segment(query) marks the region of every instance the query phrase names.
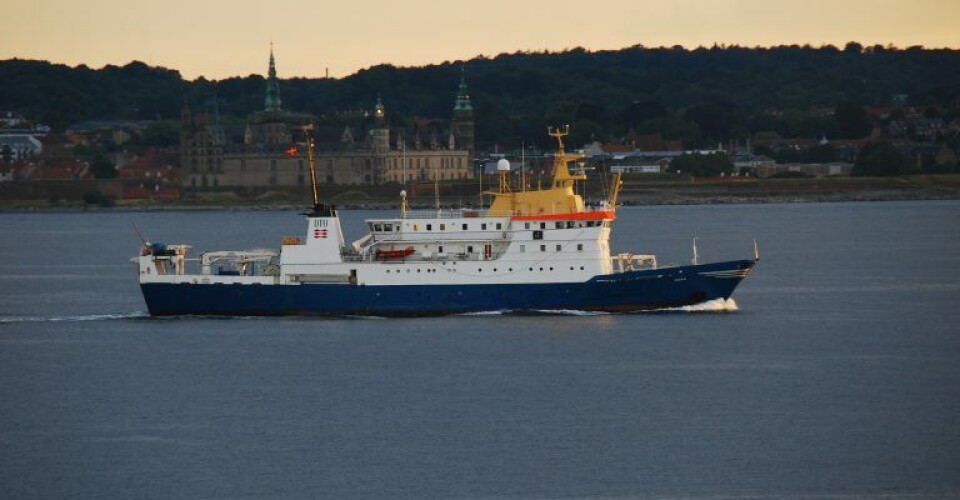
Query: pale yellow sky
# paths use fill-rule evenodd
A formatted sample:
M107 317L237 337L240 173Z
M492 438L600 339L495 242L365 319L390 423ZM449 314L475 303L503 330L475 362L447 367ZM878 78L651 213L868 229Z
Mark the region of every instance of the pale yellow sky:
M188 80L201 76L212 79L265 73L269 43L274 41L280 78L323 76L326 68L336 78L382 62L402 66L430 64L521 50L559 50L580 46L594 50L615 49L638 44L652 46L681 44L689 48L716 43L754 45L847 43L910 45L960 48L960 0L596 0L588 1L500 0L466 1L422 0L364 1L272 0L172 0L150 1L112 0L37 0L5 2L0 40L0 59L25 58L98 68L106 64L124 65L133 59L178 70Z

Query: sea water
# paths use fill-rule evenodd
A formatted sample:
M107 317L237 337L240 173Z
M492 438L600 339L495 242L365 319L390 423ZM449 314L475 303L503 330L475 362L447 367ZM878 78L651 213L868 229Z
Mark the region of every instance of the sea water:
M148 318L130 261L141 246L130 225L137 224L152 241L193 244L192 252L277 247L282 236L302 236L305 222L296 212L220 211L48 213L0 213L0 498L723 498L727 497L960 498L960 202L950 201L622 208L614 229L612 251L657 254L661 265L690 263L694 236L701 262L752 257L755 237L761 261L729 301L654 313L584 314L571 311L512 314L497 312L437 318ZM362 218L384 216L384 212L343 211L348 240L362 236Z

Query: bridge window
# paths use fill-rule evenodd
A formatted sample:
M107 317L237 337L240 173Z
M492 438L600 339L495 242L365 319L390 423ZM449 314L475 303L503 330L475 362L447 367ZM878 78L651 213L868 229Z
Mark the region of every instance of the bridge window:
M500 223L496 223L496 228L497 230L501 230L502 228L502 224Z
M577 249L578 251L582 251L583 249L583 244L577 244Z

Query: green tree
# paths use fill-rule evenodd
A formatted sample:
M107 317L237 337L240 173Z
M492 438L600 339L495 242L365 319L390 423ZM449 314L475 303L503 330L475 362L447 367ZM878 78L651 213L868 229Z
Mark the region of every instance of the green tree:
M846 44L844 48L844 52L849 54L860 55L863 50L863 46L859 43L852 41Z
M178 122L167 120L158 120L150 123L144 130L142 136L139 141L143 146L164 148L177 145L179 141L180 126Z
M619 117L621 122L625 129L638 129L643 122L660 118L666 117L668 113L667 109L662 103L645 99L644 101L635 101L620 111Z
M839 135L844 139L858 139L866 136L872 131L872 125L865 111L862 107L851 101L847 100L839 103L836 108L834 116L837 123Z
M685 116L687 120L696 124L707 140L714 141L724 141L731 137L731 133L733 126L733 120L728 108L715 103L707 103L694 105L686 111Z
M733 165L725 153L717 153L715 154L685 154L671 160L670 167L672 171L679 171L701 177L713 177L722 174L730 174L733 170Z
M859 154L852 170L852 176L889 176L898 175L904 172L908 162L894 145L887 141L873 141L864 145Z
M90 166L95 178L100 179L105 179L116 178L118 174L117 170L113 162L104 154L98 153L93 158L90 163Z

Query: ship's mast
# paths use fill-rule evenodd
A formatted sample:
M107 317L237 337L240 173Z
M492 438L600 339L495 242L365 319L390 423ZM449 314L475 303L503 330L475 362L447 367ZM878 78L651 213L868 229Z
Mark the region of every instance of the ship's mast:
M302 127L306 137L307 149L307 153L310 171L314 210L316 211L319 205L318 190L315 168L313 131L315 127L311 124Z
M315 127L311 124L300 127L306 135L307 153L307 157L310 170L313 200L312 212L308 215L315 217L330 217L335 215L334 207L320 204L319 200L314 151L315 147L315 142L312 133Z
M526 192L525 175L525 142L522 141L521 146L521 158L520 171L521 187L520 192Z
M558 151L555 156L555 159L552 184L552 188L570 187L572 188L577 180L581 181L586 180L586 176L581 173L571 175L568 166L568 162L582 159L584 155L578 154L566 154L562 137L569 135L569 124L562 128L558 127L554 128L548 126L548 134L558 140Z

